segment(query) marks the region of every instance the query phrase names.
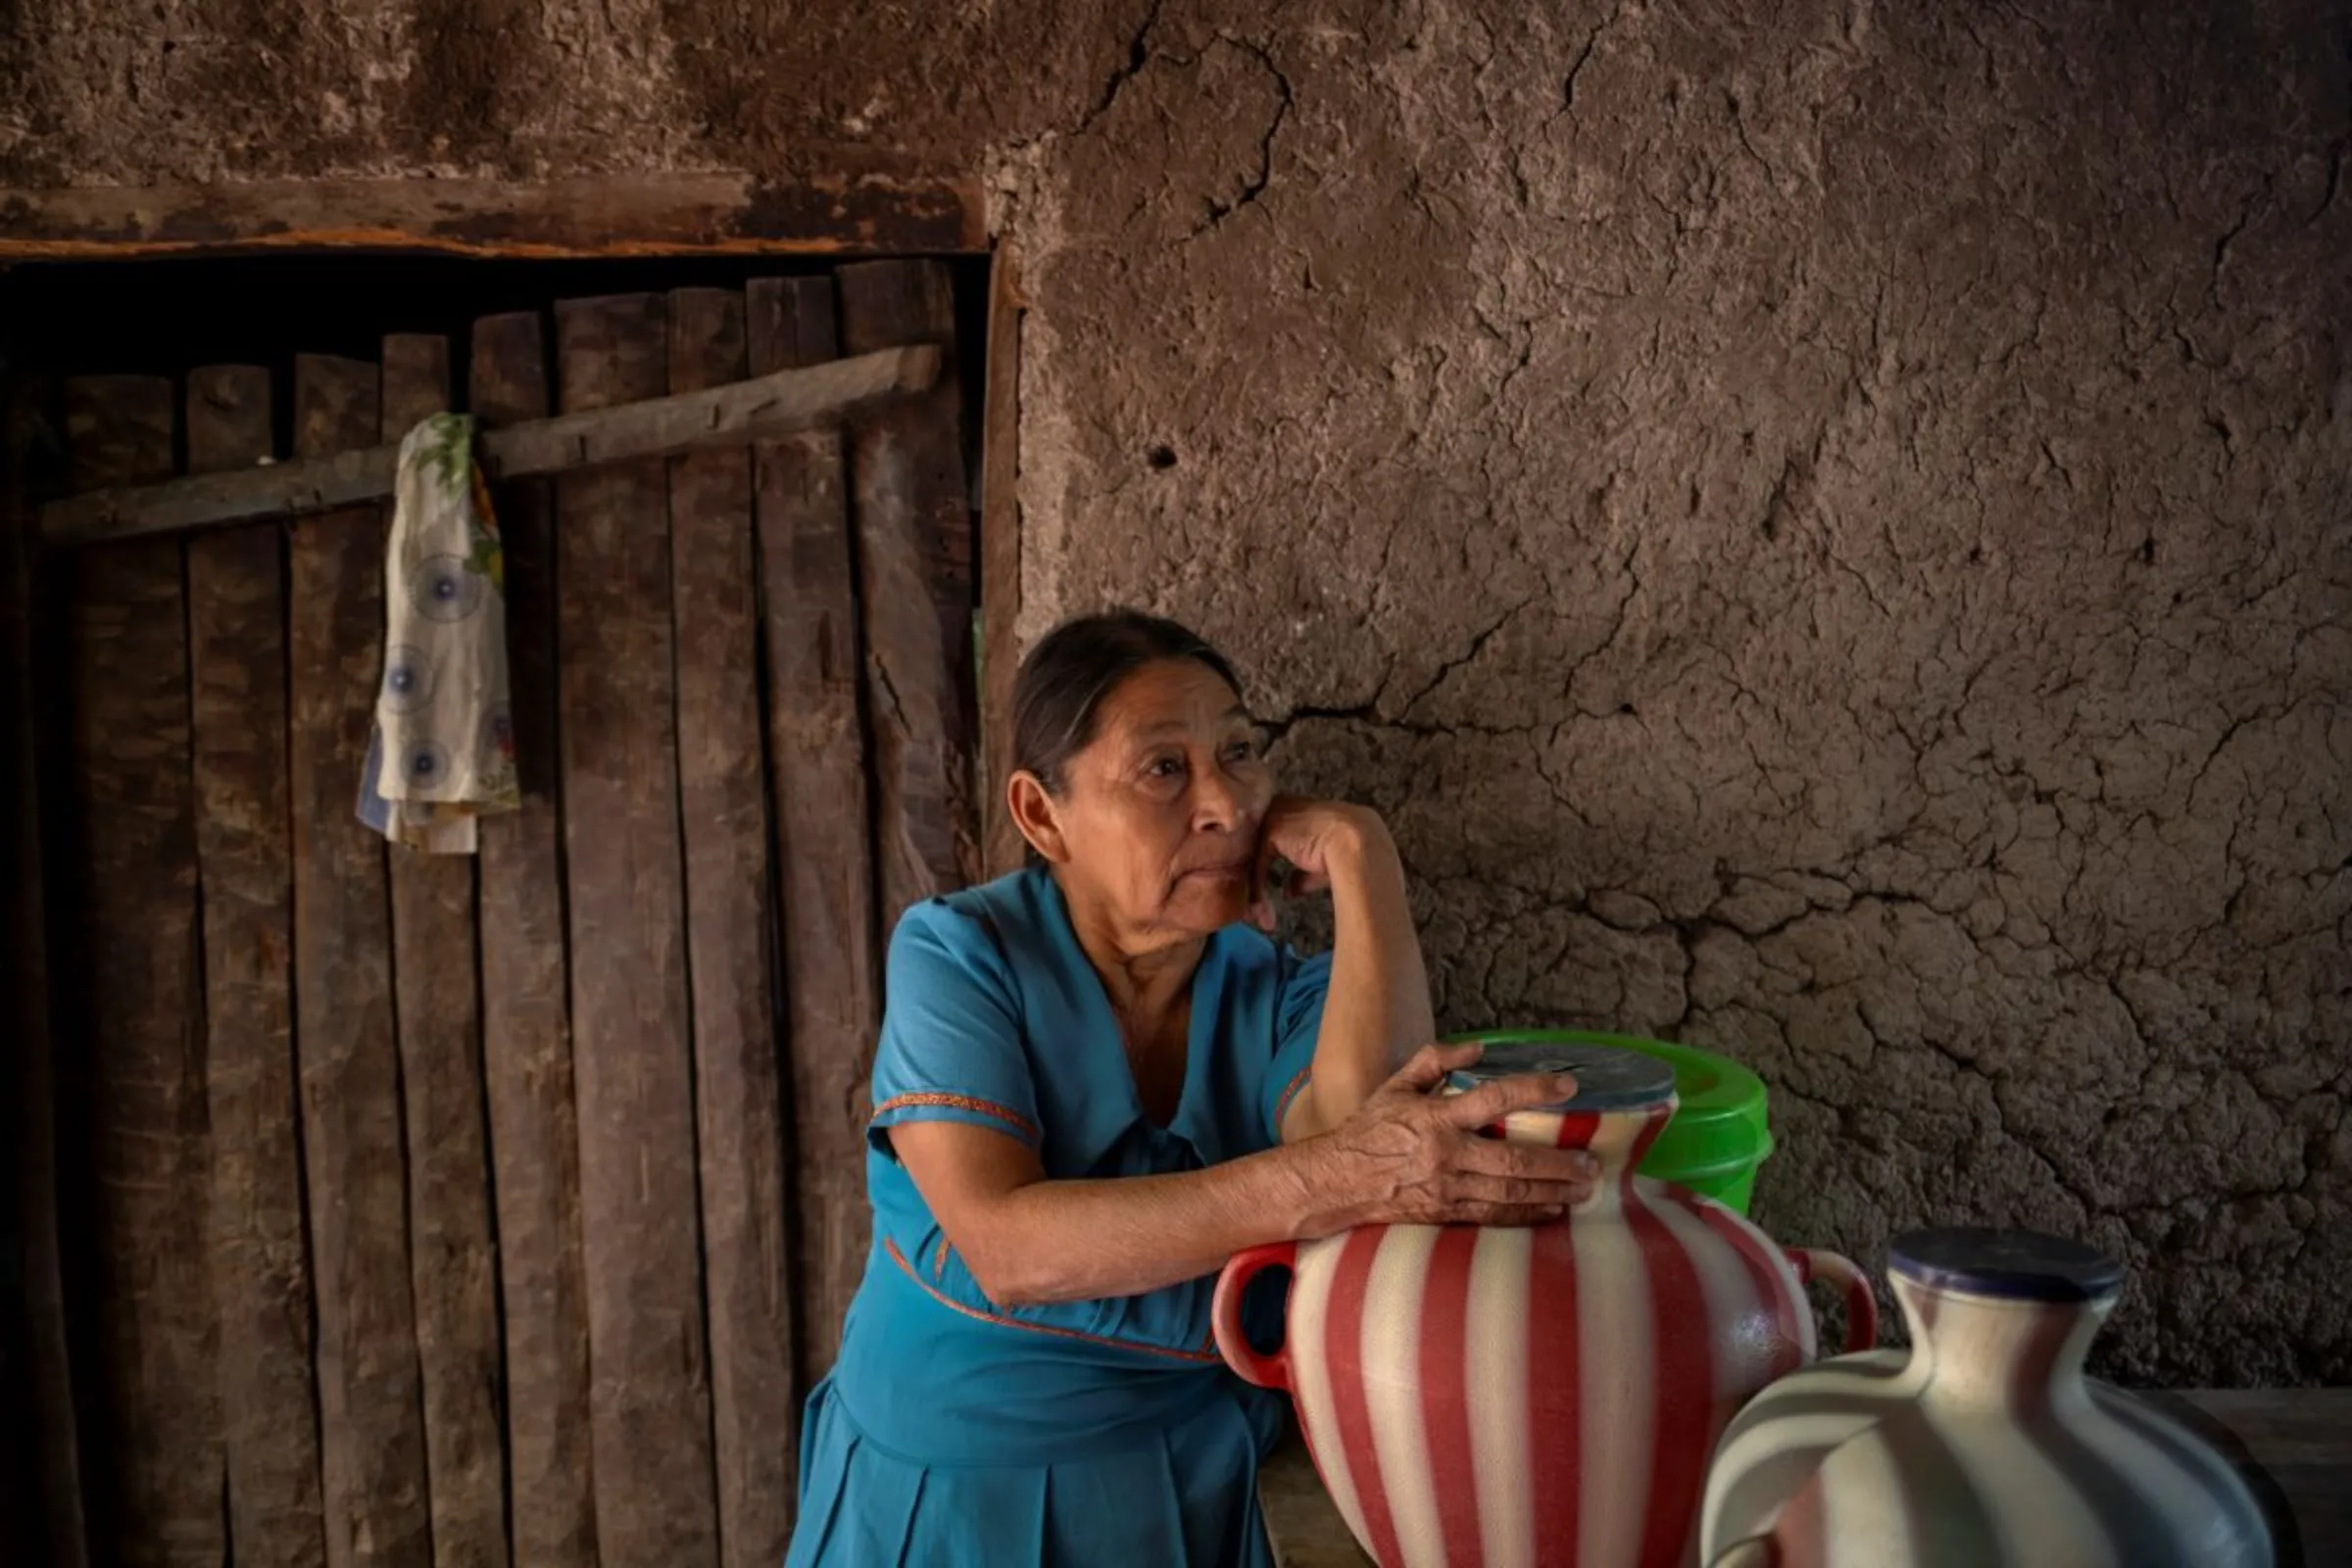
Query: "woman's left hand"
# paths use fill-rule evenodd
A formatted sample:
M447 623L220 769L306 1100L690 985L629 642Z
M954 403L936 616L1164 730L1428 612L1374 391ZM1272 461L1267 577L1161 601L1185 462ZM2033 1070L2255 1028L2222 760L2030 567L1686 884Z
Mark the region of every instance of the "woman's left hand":
M1377 813L1368 808L1347 803L1284 796L1275 798L1261 823L1250 919L1262 930L1271 930L1274 924L1272 865L1278 858L1291 868L1279 891L1290 897L1300 897L1329 888L1335 875L1359 862L1366 853L1389 845L1387 828Z

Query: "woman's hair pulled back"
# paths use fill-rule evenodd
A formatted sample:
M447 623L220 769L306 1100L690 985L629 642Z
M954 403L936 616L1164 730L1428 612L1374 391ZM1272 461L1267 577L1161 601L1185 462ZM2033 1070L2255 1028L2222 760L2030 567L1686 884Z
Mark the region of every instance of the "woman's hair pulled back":
M1127 609L1069 619L1054 628L1027 654L1016 676L1012 714L1013 766L1036 776L1053 795L1064 792L1067 762L1095 739L1102 703L1139 669L1155 662L1190 660L1204 665L1240 693L1242 687L1230 663L1201 637L1175 621Z

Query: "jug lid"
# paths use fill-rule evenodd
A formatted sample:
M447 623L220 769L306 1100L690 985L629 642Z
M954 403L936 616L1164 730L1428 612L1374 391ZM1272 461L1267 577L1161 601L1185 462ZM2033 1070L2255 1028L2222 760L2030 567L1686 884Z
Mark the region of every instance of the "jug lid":
M1674 1102L1675 1074L1670 1063L1638 1052L1580 1043L1516 1041L1490 1045L1479 1061L1449 1075L1448 1088L1457 1093L1487 1081L1534 1073L1571 1073L1577 1078L1577 1093L1568 1100L1532 1108L1545 1111L1595 1113L1642 1109Z
M1766 1085L1747 1065L1718 1053L1687 1044L1583 1030L1529 1028L1494 1028L1445 1036L1445 1044L1479 1043L1492 1050L1509 1043L1577 1044L1627 1050L1663 1060L1673 1069L1676 1109L1641 1163L1643 1173L1688 1185L1693 1175L1712 1184L1741 1170L1751 1175L1773 1152Z
M1947 1227L1915 1231L1896 1237L1889 1245L1889 1269L1896 1276L1929 1289L2020 1301L2076 1302L2103 1299L2120 1289L2125 1273L2120 1261L2082 1242L2029 1230L1975 1227Z

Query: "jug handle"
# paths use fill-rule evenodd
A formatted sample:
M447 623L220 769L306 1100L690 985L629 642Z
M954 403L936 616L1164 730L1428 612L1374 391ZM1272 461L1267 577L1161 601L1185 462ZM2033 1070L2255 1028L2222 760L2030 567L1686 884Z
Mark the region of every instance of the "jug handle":
M1870 1280L1854 1263L1838 1253L1822 1250L1789 1248L1783 1250L1794 1267L1799 1283L1809 1283L1818 1277L1841 1290L1847 1312L1846 1341L1839 1354L1849 1354L1877 1347L1880 1315L1877 1298Z
M1242 1322L1242 1301L1247 1285L1259 1273L1270 1267L1295 1268L1297 1245L1286 1242L1257 1246L1233 1255L1220 1274L1212 1298L1212 1328L1215 1344L1227 1365L1238 1375L1254 1386L1289 1393L1291 1388L1286 1349L1279 1349L1269 1355L1258 1352L1249 1344Z

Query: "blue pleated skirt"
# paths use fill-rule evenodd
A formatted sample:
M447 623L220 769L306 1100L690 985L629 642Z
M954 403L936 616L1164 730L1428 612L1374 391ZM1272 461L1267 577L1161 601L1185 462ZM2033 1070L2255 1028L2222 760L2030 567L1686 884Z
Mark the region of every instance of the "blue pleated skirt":
M1268 1426L1262 1408L1248 1408L1241 1397L1213 1398L1170 1428L1096 1454L1040 1464L938 1464L898 1453L860 1430L833 1389L821 1386L809 1403L803 1426L801 1508L787 1568L1273 1568L1256 1497L1255 1476Z
M1243 1383L1199 1345L1154 1347L1111 1341L1053 1324L1030 1325L948 1302L924 1280L887 1265L870 1273L847 1327L840 1361L811 1395L802 1422L799 1507L786 1568L1273 1568L1256 1495L1256 1468L1282 1436L1288 1400Z

